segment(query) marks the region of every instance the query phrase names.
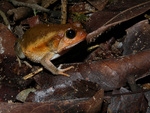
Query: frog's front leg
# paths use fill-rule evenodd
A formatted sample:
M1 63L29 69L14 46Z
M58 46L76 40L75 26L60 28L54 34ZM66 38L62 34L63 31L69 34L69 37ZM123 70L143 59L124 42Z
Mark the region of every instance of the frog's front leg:
M69 68L62 69L61 70L59 65L58 69L55 65L54 67L54 64L50 61L55 54L56 53L49 52L51 53L48 53L42 58L41 63L45 68L54 74L57 75L62 74L60 75L69 76L67 77L71 76L65 73L64 72L71 69L72 67L73 69L73 66L67 67Z

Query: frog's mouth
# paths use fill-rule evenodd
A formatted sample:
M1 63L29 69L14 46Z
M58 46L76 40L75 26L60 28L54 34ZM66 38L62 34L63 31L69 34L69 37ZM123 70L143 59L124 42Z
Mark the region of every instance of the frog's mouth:
M83 41L84 39L81 40L71 45L65 47L65 49L67 49L71 48L76 45Z
M62 54L66 53L68 51L73 47L83 41L85 38L81 39L80 41L76 42L73 44L63 47L62 46L60 50L58 47L57 53Z

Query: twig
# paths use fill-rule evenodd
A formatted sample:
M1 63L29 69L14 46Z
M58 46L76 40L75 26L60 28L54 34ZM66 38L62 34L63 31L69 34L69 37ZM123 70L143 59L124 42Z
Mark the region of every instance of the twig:
M0 10L0 14L3 19L4 22L6 26L10 29L10 24L4 12Z
M61 19L61 24L66 24L67 16L67 0L61 0L62 6L62 10L61 8L62 15L61 17L62 21Z
M95 45L90 47L86 50L90 51L96 48L100 47L100 45Z
M30 8L35 9L39 11L46 12L52 12L50 10L40 6L36 4L25 3L23 2L19 2L15 0L7 0L10 2L14 5L17 6L25 6Z
M28 80L27 79L32 77L36 74L44 70L42 69L44 68L39 68L39 69L23 77L24 80Z

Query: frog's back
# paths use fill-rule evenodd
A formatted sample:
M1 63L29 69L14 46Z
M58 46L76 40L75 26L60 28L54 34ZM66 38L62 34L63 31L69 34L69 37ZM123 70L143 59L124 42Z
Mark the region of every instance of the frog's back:
M65 29L69 26L66 25L64 29L62 27L62 25L56 24L40 24L38 25L37 25L34 27L27 30L24 34L21 40L20 41L21 44L23 48L27 48L29 46L34 44L38 44L39 42L39 44L44 41L47 42L47 40L51 40L55 34L55 37L61 29L59 28L62 28L64 30ZM48 37L46 36L49 35Z

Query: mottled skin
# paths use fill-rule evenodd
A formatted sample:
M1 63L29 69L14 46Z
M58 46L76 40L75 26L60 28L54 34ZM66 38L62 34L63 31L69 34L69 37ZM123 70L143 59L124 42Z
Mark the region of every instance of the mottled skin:
M41 63L45 68L54 74L58 75L59 74L67 76L70 76L67 74L63 72L66 71L73 67L69 67L64 69L56 68L50 61L62 55L66 51L80 42L84 40L86 36L86 32L82 29L82 27L80 23L76 22L77 23L69 24L64 24L66 25L58 24L40 24L26 31L22 38L17 40L15 46L15 51L17 56L22 59L26 57L25 56L32 61L37 63ZM69 30L71 30L75 31L76 35L72 38L68 38L65 32Z

